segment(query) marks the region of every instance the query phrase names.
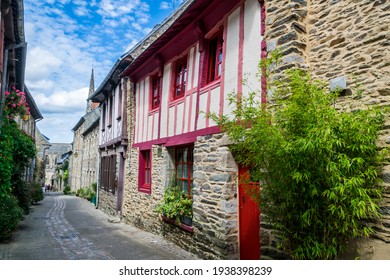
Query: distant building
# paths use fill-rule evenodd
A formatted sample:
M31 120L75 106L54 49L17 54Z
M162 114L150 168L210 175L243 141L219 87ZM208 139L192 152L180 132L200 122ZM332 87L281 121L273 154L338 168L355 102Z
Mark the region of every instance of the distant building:
M67 143L51 143L51 145L48 149L44 151L45 153L45 185L50 185L57 188L56 190L61 191L62 189L63 191L61 182L57 181L56 174L56 168L59 162L63 161L63 155L68 153L71 149L71 144Z
M81 188L88 187L92 184L97 182L98 171L98 152L97 150L99 138L99 129L100 109L97 104L87 99L86 115L82 116L72 130L74 134L72 152L70 156L69 175L69 184L72 191L76 191ZM94 73L92 69L88 98L94 93Z

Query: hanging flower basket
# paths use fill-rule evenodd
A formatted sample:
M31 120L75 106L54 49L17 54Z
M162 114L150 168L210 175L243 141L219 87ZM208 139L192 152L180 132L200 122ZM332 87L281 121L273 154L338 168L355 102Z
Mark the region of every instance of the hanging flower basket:
M24 121L26 117L28 121L28 119L30 114L30 109L26 100L26 98L25 93L19 90L14 87L12 87L11 91L10 91L5 92L5 105L4 109L5 115L7 118L12 119L17 116L19 116L23 118Z

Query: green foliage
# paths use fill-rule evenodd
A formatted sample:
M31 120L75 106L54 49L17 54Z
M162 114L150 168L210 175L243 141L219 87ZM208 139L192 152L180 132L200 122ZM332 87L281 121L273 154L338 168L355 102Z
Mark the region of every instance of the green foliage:
M78 196L82 198L86 199L90 201L92 200L92 198L96 196L96 188L97 184L95 183L94 183L89 186L84 188L81 188L76 191L76 196Z
M13 143L11 130L13 129L13 126L9 126L8 122L4 122L4 124L1 129L0 140L0 175L1 173L0 180L0 197L9 194L11 190L12 165L13 159L12 153L13 151Z
M44 196L42 188L40 184L38 183L31 183L30 186L30 193L31 201L34 205L35 204L43 200L44 198Z
M67 195L71 194L71 190L70 186L67 185L65 186L63 191L65 195Z
M12 190L12 194L17 198L19 206L20 206L23 211L24 214L27 215L31 212L30 211L32 201L30 191L30 186L24 181L20 179L17 179L19 180L13 182Z
M173 219L179 222L181 216L186 216L192 218L192 199L187 196L181 189L180 187L175 184L173 184L164 189L163 199L156 209L157 212L162 214L168 218Z
M334 105L337 93L325 92L323 83L312 79L308 73L301 70L286 71L287 79L276 82L273 86L275 102L270 110L260 103L258 95L254 92L241 100L231 94L230 101L236 108L231 116L210 115L235 143L231 149L238 163L253 167L253 177L261 183L261 194L254 197L260 203L261 211L267 215L275 227L281 231L283 240L280 245L285 251L297 259L334 259L342 250L349 239L356 237L367 237L373 230L364 223L368 219L375 219L380 216L378 204L382 192L378 171L384 159L385 151L380 151L376 145L377 138L384 121L383 111L373 107L361 108L357 110L336 110Z
M63 177L64 184L67 185L69 177L69 172L67 168L64 172Z
M14 196L4 195L0 197L0 240L4 240L8 239L16 228L20 220L23 216L23 211L18 205L17 199Z

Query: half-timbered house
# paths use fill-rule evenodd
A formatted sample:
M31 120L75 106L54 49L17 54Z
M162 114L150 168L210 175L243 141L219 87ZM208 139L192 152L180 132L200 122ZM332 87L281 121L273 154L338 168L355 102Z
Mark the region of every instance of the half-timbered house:
M125 55L117 61L99 87L89 98L89 100L99 104L101 112L99 128L99 143L98 147L99 151L98 207L111 215L116 216L121 214L123 201L124 172L126 163L126 158L128 141L127 130L126 90L127 84L127 79L119 77L119 74L128 66L130 61L128 57Z
M129 94L129 111L135 120L129 129L131 133L129 149L129 168L125 181L125 194L122 214L124 220L152 232L163 234L170 240L203 258L217 259L260 259L259 222L259 210L245 194L238 183L240 176L246 176L248 170L238 167L228 147L229 141L212 120L205 117L209 112L227 114L233 110L228 101L228 94L235 93L238 97L252 90L261 90L261 84L256 76L258 64L262 54L262 41L264 30L264 10L259 0L233 0L223 1L187 0L179 9L180 14L154 42L146 47L140 44L134 49L134 53L142 49L123 73L132 83ZM156 208L161 201L164 189L174 179L184 192L193 199L193 215L192 226L173 222L157 213ZM248 87L242 86L244 78Z

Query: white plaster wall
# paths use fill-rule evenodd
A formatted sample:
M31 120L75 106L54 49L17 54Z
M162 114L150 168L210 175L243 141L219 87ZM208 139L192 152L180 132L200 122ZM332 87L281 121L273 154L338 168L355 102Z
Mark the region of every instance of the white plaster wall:
M170 82L171 68L172 67L171 63L168 63L164 68L163 78L162 91L162 97L160 107L161 105L161 128L160 135L163 139L163 137L167 137L168 115L168 99L169 95L168 94L170 86Z
M255 76L258 71L258 64L260 60L261 56L261 29L260 31L261 15L260 6L258 0L247 0L245 4L244 13L245 14L244 21L244 39L243 62L243 73L244 77L247 81L248 86L243 85L243 97L252 90L261 89L261 84L259 78Z
M228 97L229 93L237 91L238 64L239 49L238 46L239 31L240 13L240 8L238 8L228 17L227 32L227 37L225 41L226 47L225 67L224 92L224 110L223 114L228 114L232 112L233 108L229 104L227 97Z

